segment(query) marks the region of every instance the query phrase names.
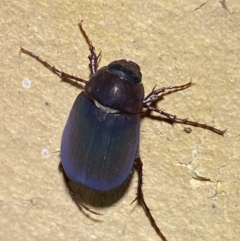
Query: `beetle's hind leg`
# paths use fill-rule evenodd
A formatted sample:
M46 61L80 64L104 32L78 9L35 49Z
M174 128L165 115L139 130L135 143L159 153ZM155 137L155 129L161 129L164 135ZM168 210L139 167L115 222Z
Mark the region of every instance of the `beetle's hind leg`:
M83 208L88 211L96 215L103 215L99 213L92 210L82 203L80 197L75 192L72 188L70 184L70 180L71 181L67 176L62 166L61 161L59 164L59 171L63 173L64 180L65 184L66 185L73 200L75 202L79 209L82 209Z
M142 167L143 165L141 160L139 156L138 154L135 160L134 165L137 170L138 174L138 179L137 196L136 198L133 202L137 200L138 202L143 208L147 216L148 217L151 224L155 230L158 235L160 236L163 241L167 241L166 237L163 234L157 225L151 213L151 212L144 199L144 197L142 189L143 182L142 177L143 176Z

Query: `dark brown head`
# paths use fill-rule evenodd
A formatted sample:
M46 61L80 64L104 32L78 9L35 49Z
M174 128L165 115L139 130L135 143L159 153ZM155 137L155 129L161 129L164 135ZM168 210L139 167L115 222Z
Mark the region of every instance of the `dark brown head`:
M139 113L142 107L142 103L144 98L144 90L143 86L141 82L142 76L140 71L140 67L135 63L129 60L124 59L111 62L109 65L101 68L93 75L85 86L85 90L91 98L99 103L103 106L122 112L132 113L134 114Z

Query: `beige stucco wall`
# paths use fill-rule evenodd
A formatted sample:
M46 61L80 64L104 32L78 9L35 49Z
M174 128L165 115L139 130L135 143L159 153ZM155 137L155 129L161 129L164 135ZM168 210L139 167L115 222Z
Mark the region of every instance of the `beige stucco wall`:
M236 1L226 0L227 10L216 0L207 1L205 6L201 0L137 1L61 1L57 0L47 1L12 0L1 3L0 14L1 18L0 25L0 77L1 114L0 137L0 240L10 241L47 240L73 240L77 241L100 240L132 240L145 241L160 240L150 225L141 207L129 204L135 197L137 179L135 175L127 192L118 202L109 207L97 209L103 216L89 218L77 209L69 196L57 167L59 162L59 149L62 132L71 106L80 90L74 86L61 82L59 78L29 57L22 54L19 58L19 47L22 46L34 52L61 69L87 79L89 73L88 66L88 48L76 24L84 18L84 27L98 51L102 50L103 54L100 66L104 65L115 59L130 58L141 66L146 93L150 91L156 83L158 87L185 83L192 79L194 86L184 91L165 96L158 106L171 113L208 123L222 129L229 128L224 138L209 131L193 127L190 135L183 131L184 126L179 124L173 126L157 120L145 118L142 122L140 151L144 166L144 191L146 200L160 228L170 241L207 240L215 241L240 240L239 196L240 156L239 146L240 134L239 110L240 106L240 67L239 63L240 49L240 4ZM201 182L191 178L195 171L202 177L210 178L213 182ZM31 88L23 89L22 82L25 77L31 79ZM51 155L46 158L41 154L44 148Z

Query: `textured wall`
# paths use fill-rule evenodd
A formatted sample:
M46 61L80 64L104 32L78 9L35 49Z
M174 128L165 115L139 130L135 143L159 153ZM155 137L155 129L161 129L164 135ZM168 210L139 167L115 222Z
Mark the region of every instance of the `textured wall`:
M104 65L115 59L130 58L141 66L146 93L150 91L156 83L158 87L185 83L192 79L194 85L187 90L169 95L159 102L158 106L171 113L208 123L222 129L228 128L227 133L222 137L209 131L193 127L190 135L183 131L184 126L180 124L172 126L160 121L146 118L142 121L140 154L144 163L144 188L146 200L160 228L169 240L208 240L215 241L238 240L240 235L239 209L240 205L239 188L240 159L239 140L240 72L239 68L240 4L236 1L226 0L227 10L218 0L202 1L179 1L175 0L163 1L87 1L61 0L21 1L12 0L1 5L0 39L1 83L0 94L1 98L0 153L0 239L5 241L20 240L73 240L78 241L97 240L152 240L160 240L152 228L141 207L129 204L135 197L137 179L135 175L125 195L110 207L96 209L104 216L89 218L77 209L69 196L57 167L59 162L58 154L63 127L73 102L80 90L74 86L60 81L60 79L31 58L23 54L19 58L19 47L22 46L32 51L64 71L87 79L89 74L88 65L88 48L76 24L84 18L84 27L98 51L102 50L103 54L100 66ZM195 172L204 177L210 178L212 182L203 182L191 179ZM22 81L26 77L32 81L29 89L22 87ZM44 148L49 152L49 157L41 155Z

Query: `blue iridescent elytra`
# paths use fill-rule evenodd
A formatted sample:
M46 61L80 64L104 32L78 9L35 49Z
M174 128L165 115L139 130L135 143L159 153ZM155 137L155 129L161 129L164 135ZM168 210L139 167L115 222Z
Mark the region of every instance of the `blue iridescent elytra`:
M143 87L141 83L141 74L138 65L131 61L123 60L119 60L109 64L109 65L98 70L91 78L86 85L84 90L78 96L73 106L64 129L61 146L61 164L67 176L74 182L83 184L92 189L100 191L109 191L121 185L128 177L132 169L137 152L139 143L140 123L139 111L141 110L144 94Z

